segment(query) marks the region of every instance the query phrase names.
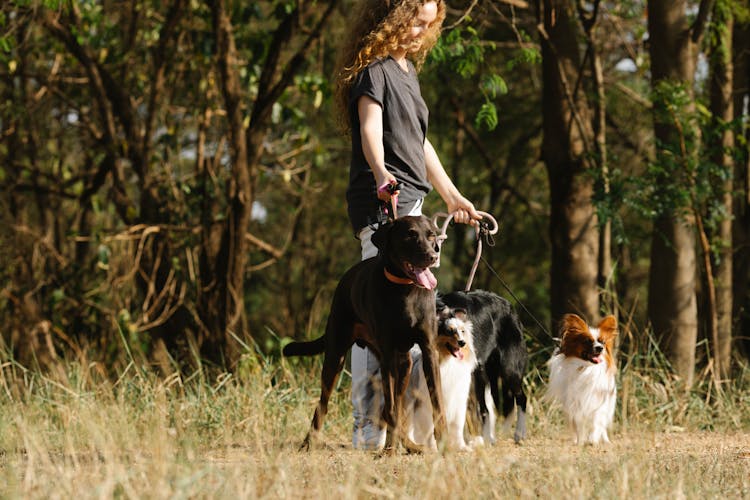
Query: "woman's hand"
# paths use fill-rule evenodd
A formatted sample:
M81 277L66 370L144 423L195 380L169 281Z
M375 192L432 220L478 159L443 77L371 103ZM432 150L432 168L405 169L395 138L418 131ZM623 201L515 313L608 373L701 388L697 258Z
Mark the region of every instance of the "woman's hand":
M447 203L448 212L453 214L453 221L460 223L476 226L482 217L476 210L473 204L466 198L459 194L454 197L451 201Z
M449 213L453 213L453 220L458 223L470 224L476 226L482 217L476 210L473 204L460 193L445 171L432 145L429 140L425 140L424 146L425 154L425 161L428 180L429 180L445 202Z
M375 175L376 184L377 188L377 195L379 199L385 202L389 202L392 196L398 196L399 191L391 192L387 187L392 185L394 186L398 184L397 179L393 175L386 171L384 171L385 175L381 176Z

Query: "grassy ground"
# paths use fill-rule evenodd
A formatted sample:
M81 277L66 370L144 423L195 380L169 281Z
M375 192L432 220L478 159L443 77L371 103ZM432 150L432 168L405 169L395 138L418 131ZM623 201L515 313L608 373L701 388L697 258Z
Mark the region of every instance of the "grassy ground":
M557 411L539 401L545 375L533 370L526 379L532 407L528 439L519 447L506 435L497 445L465 453L383 457L349 449L351 410L346 376L335 395L320 446L307 454L295 451L307 429L317 395L318 360L292 364L249 360L238 374L207 382L200 377L158 379L130 364L117 381L100 380L92 371L71 363L55 377L30 372L6 360L0 374L0 498L372 498L530 498L750 498L750 369L741 371L734 384L718 394L706 378L700 379L694 392L686 395L677 390L664 371L633 362L625 365L619 378L620 394L612 445L606 448L574 447Z

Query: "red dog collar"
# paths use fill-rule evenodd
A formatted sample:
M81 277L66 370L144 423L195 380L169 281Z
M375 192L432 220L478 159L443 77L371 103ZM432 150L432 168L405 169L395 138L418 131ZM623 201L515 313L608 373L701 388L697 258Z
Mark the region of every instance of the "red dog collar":
M414 281L408 278L404 278L396 276L388 271L385 267L384 269L384 274L387 279L393 283L398 284L406 285L410 285L415 283Z

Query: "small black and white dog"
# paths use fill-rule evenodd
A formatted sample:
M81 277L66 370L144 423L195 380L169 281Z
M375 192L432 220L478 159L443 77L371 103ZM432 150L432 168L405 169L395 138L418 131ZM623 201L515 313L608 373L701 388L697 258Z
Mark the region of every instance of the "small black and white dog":
M517 407L517 418L514 439L517 443L526 437L526 396L523 390L522 381L526 369L528 356L523 335L523 326L509 301L491 292L478 290L468 292L457 291L446 294L438 294L436 305L439 318L439 330L445 327L446 318L464 314L472 325L473 347L478 361L473 373L474 391L478 405L484 443L491 444L495 442L494 426L495 422L494 411L490 406L494 401L494 406L499 410L501 406L498 379L502 380L502 413L505 419L504 427L509 433L512 423L510 417L514 407ZM486 394L488 388L491 395L491 402Z
M452 316L439 317L440 326L435 344L438 355L443 405L445 412L447 435L447 445L450 449L461 451L470 449L476 441L466 442L464 435L468 404L472 381L472 375L477 364L473 346L472 325L461 312L453 316L446 307L445 311ZM428 388L424 377L421 352L411 353L413 363L404 412L406 425L407 437L417 444L433 450L437 450Z

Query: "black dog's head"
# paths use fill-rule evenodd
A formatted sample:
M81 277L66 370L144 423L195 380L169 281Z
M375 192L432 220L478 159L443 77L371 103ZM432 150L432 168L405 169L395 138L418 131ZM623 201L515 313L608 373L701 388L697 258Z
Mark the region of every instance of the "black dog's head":
M384 261L388 271L396 275L409 278L421 287L431 290L436 287L437 281L429 268L437 263L439 255L439 246L437 240L437 228L429 218L422 216L406 216L397 219L381 227L372 234L372 242L379 249L379 254Z

